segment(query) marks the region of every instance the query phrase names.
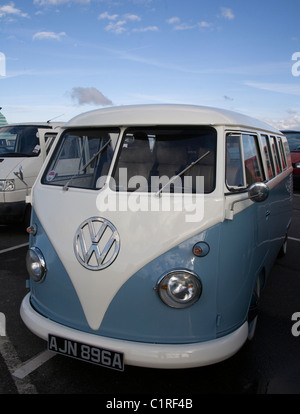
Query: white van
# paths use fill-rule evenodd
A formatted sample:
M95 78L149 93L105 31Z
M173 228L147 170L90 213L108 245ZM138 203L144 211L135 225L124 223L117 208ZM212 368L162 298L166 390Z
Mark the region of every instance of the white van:
M259 296L278 253L285 253L292 210L292 170L289 150L285 136L271 126L237 113L205 107L173 105L115 107L89 112L76 117L64 126L33 188L30 234L30 248L26 257L30 291L21 304L21 317L31 331L48 342L49 349L55 352L122 371L125 364L155 368L189 368L215 363L234 355L254 333Z
M30 204L26 203L26 196L30 195L31 188L40 170L53 141L58 131L58 126L64 124L42 123L26 123L24 124L11 124L0 127L0 224L15 224L24 221L25 225L30 220Z

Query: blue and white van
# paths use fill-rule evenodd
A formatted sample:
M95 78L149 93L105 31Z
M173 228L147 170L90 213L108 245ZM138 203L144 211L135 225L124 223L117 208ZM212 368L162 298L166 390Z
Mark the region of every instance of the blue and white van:
M292 209L292 168L286 136L270 126L246 116L228 111L196 106L166 105L144 105L106 108L86 113L74 118L63 127L33 188L30 232L30 247L26 258L30 291L21 304L21 317L31 331L48 342L48 348L55 352L122 371L125 364L155 368L187 368L216 363L233 356L254 333L260 292L279 253L285 254Z

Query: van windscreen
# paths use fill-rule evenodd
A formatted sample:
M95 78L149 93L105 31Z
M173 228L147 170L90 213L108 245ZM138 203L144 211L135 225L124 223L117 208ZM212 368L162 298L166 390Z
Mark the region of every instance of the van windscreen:
M204 193L211 193L215 187L216 161L216 150L217 134L214 128L201 126L189 127L182 126L178 127L171 127L147 127L129 128L125 131L111 181L111 188L116 191L166 192L170 193L198 193L203 192L203 186L198 185L198 177L204 177Z
M77 129L65 131L56 147L46 170L42 178L42 183L49 185L63 186L64 188L73 187L89 189L99 189L103 186L110 167L117 140L120 132L118 128L110 128L102 129L91 129L81 130Z

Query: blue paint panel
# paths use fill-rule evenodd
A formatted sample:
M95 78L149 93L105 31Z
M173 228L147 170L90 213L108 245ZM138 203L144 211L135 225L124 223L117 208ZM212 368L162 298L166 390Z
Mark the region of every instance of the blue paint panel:
M31 297L31 303L36 310L47 317L61 324L75 327L84 331L89 330L82 308L77 295L69 277L65 269L58 256L41 225L34 211L32 213L32 223L37 223L38 231L36 236L30 235L30 246L38 246L45 258L47 269L46 279L42 283L37 283L30 279Z
M117 338L123 338L134 341L168 343L185 343L205 341L216 337L216 323L217 319L216 304L217 263L215 259L218 249L218 244L220 225L218 225L188 240L167 252L148 264L129 279L121 288L111 303L106 313L100 328L100 334ZM189 308L185 309L173 309L164 304L159 298L154 288L162 275L175 268L190 270L198 275L203 286L203 292L198 302ZM210 253L203 258L195 257L192 252L193 246L200 241L206 241L210 246Z

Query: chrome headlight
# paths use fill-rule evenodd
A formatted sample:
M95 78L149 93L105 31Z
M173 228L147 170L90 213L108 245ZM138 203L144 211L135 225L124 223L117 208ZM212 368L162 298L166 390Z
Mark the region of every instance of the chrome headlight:
M177 308L179 309L186 308L193 305L200 298L202 291L202 285L197 275L191 272L184 270L174 270L162 276L158 282L155 289L157 291L160 298L165 304L173 308Z
M32 247L34 248L29 249L26 256L26 264L27 270L31 278L36 282L40 282L44 280L47 271L44 257L41 251L36 247Z
M300 162L296 162L298 163L295 163L295 168L300 168Z
M0 191L14 191L15 189L15 183L13 179L9 180L0 180Z

